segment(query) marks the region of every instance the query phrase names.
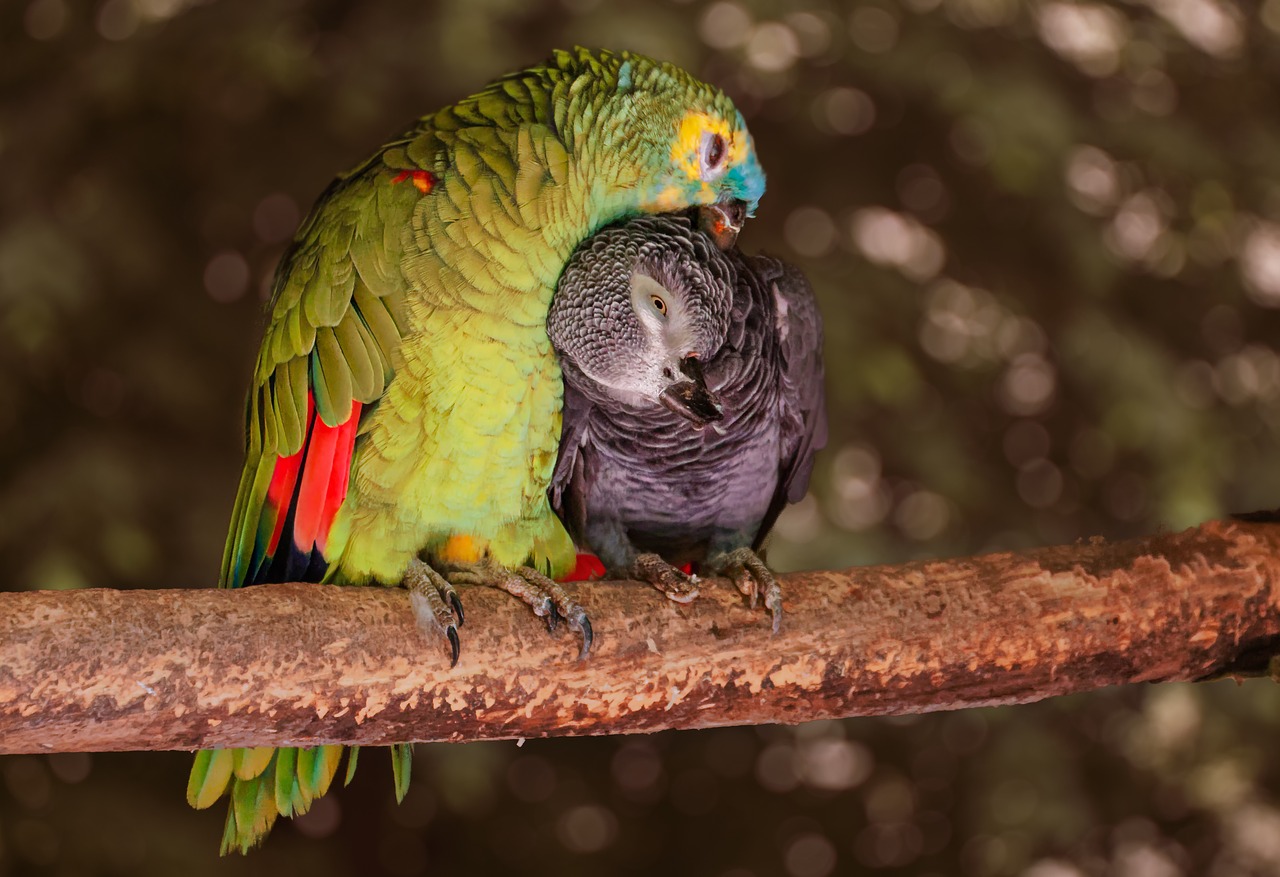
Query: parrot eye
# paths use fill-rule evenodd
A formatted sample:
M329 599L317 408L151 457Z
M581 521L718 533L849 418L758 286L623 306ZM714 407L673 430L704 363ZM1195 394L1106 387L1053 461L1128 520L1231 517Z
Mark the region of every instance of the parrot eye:
M667 314L667 305L664 299L657 295L651 295L650 298L651 303L657 312L665 317Z
M724 136L718 133L709 133L704 135L702 150L702 167L704 179L717 176L724 170L727 153L727 144Z

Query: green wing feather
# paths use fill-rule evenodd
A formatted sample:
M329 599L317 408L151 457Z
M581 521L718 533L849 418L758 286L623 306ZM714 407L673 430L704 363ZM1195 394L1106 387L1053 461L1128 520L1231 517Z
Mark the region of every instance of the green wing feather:
M278 458L298 453L306 436L309 393L321 420L333 427L350 416L353 400L371 408L381 398L393 376L393 361L402 336L398 316L405 284L398 267L404 253L400 232L407 227L420 194L412 185L395 184L395 171L377 159L332 184L298 234L277 275L269 323L256 366L247 417L247 457L224 555L220 586L237 588L247 582L264 557L265 543L285 509L268 508L267 494ZM343 751L341 745L290 749L261 748L202 751L197 754L188 783L188 801L196 808L208 807L229 790L231 799L222 850L246 852L262 840L278 816L303 813L331 784ZM355 766L354 752L348 771L348 783Z
M322 422L333 427L349 418L353 400L370 407L381 398L394 373L393 364L402 333L398 321L405 284L399 268L405 248L401 235L421 194L411 185L396 184L394 170L377 159L335 182L321 198L282 261L273 292L270 320L255 368L247 415L247 457L233 513L233 522L223 556L220 584L225 588L245 585L261 561L277 515L286 510L266 508L267 493L277 458L292 455L302 447L307 428L308 392L312 397Z

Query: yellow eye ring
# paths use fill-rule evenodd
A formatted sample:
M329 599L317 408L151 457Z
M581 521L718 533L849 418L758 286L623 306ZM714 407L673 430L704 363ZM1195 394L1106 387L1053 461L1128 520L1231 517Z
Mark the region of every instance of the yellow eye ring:
M655 294L650 296L651 303L658 312L665 317L667 314L667 305L663 298Z

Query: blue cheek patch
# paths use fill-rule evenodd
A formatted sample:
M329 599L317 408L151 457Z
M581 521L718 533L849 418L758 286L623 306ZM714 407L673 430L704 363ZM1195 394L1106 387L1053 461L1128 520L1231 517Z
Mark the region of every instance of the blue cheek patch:
M765 174L753 151L747 160L731 168L727 173L725 189L734 197L747 202L747 216L753 216L766 187Z

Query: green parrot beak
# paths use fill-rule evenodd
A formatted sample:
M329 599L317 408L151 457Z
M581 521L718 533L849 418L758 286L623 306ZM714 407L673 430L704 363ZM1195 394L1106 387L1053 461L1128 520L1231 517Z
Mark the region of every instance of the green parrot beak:
M733 247L747 216L746 201L734 199L702 206L698 208L698 219L700 228L712 238L719 249L726 251Z
M671 384L662 391L659 398L663 405L673 412L689 420L695 429L700 429L709 423L723 419L723 406L715 395L708 390L700 362L694 354L681 359L679 369L689 379Z

